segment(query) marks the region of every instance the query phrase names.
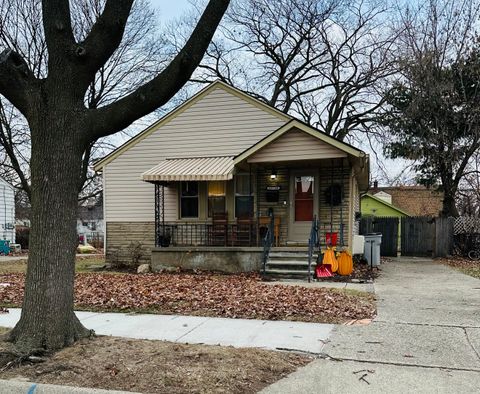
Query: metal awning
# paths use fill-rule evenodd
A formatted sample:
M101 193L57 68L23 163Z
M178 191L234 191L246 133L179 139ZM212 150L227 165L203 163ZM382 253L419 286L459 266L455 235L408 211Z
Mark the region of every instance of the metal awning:
M174 181L202 181L225 180L229 180L233 178L233 171L234 167L233 156L227 157L212 157L190 158L175 158L162 160L159 164L142 174L142 180L149 182Z

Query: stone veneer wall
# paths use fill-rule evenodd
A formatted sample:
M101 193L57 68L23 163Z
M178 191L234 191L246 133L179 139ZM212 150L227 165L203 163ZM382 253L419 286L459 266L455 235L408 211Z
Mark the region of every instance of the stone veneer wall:
M147 263L149 264L151 260L151 251L155 245L155 230L154 222L106 222L106 259L108 263L122 263L127 264L132 263L132 253L130 245L139 242L141 246L142 255L140 259L140 264Z

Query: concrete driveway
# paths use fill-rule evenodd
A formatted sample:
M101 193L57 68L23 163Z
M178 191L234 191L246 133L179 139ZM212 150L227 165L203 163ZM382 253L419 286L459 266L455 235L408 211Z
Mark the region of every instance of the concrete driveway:
M325 358L319 359L266 389L263 393L288 393L292 392L313 393L412 393L480 393L480 280L462 274L447 267L425 259L408 259L404 258L382 265L382 274L375 284L378 301L378 316L370 326L337 326L324 350Z

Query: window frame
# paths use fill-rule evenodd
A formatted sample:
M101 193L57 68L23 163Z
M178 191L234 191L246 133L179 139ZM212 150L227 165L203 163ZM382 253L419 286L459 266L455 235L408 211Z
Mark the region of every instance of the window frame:
M179 193L179 206L178 211L180 220L198 220L200 216L200 186L199 181L182 181L180 182ZM197 216L183 216L182 209L182 199L196 199L197 201ZM197 192L196 196L184 196L182 195L183 191L183 185L187 183L196 183L197 185Z
M237 211L237 197L250 197L252 206L251 209L252 210L251 214L252 218L255 214L255 186L254 178L253 174L247 173L237 173L234 177L234 214L234 218L238 220ZM237 177L242 177L244 176L249 178L249 190L248 194L242 194L238 193L237 188Z

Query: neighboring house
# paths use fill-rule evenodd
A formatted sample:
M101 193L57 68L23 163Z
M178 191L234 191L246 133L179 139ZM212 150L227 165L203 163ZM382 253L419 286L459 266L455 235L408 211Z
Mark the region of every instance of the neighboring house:
M98 240L103 242L104 235L104 231L103 208L102 204L96 204L92 205L84 206L79 206L78 210L77 229L77 233L81 236L85 236L88 243L94 240Z
M128 262L139 241L144 248L140 261L152 262L155 270L165 265L232 271L258 269L261 265L263 239L272 215L275 246L289 247L308 244L314 216L320 219L320 239L324 244L326 232L344 230L344 242L350 248L356 226L356 214L360 209L360 193L367 191L369 179L369 158L363 151L329 136L267 105L224 83L218 81L209 85L179 107L95 164L95 170L103 172L104 192L104 217L106 229L106 258Z
M369 190L369 194L385 199L389 203L405 212L410 216L439 216L443 206L443 192L419 185L412 186L378 187L375 182L373 188Z
M361 197L361 212L362 216L390 217L396 217L400 218L402 217L411 216L409 214L397 207L391 204L391 200L385 197L381 198L378 193L374 195L366 194Z
M7 240L11 243L15 243L15 191L14 187L4 180L0 179L0 240Z

